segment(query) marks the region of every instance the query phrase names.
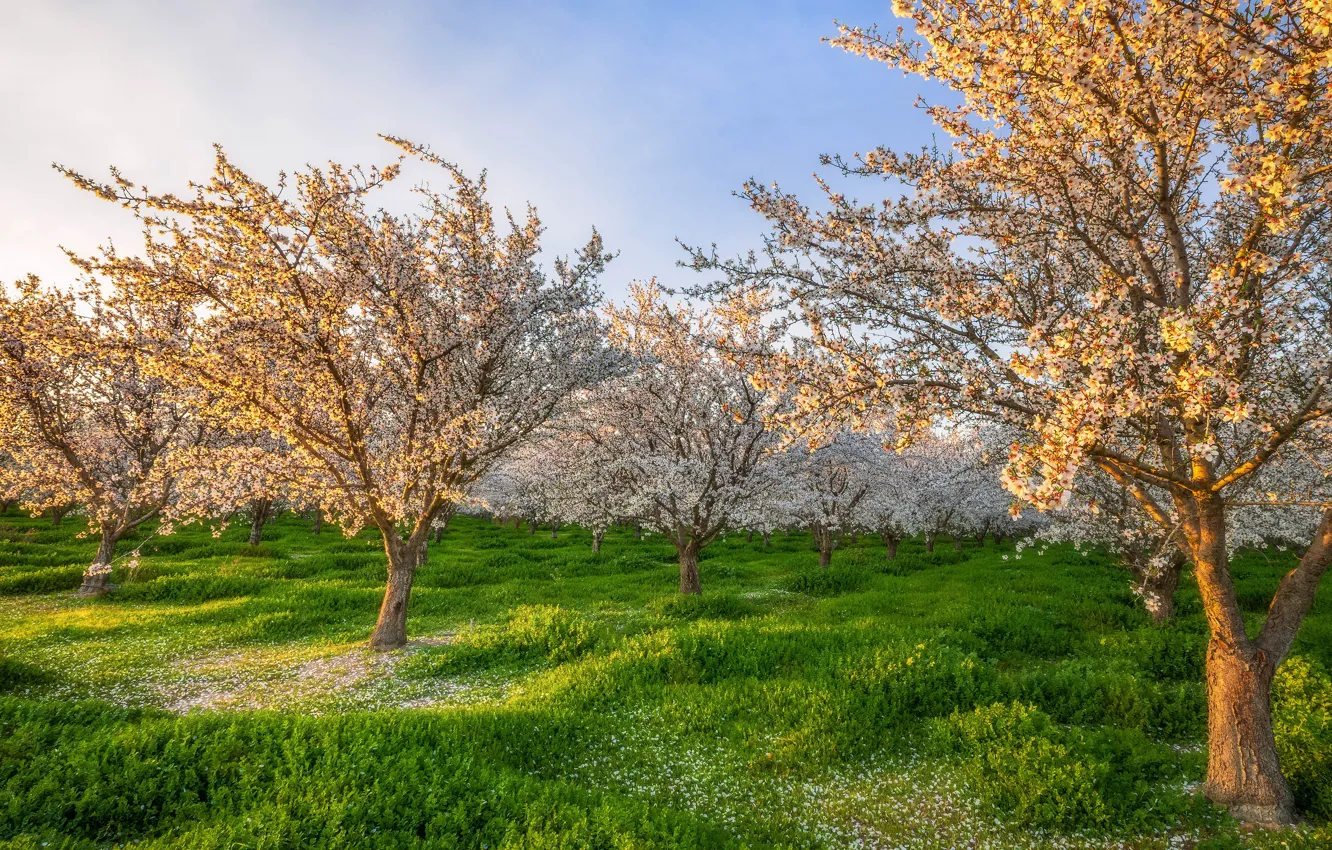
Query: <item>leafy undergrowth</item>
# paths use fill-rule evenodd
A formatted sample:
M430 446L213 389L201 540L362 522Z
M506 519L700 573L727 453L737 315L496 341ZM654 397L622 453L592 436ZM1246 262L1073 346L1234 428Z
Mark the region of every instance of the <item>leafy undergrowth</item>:
M703 553L703 597L679 598L670 545L613 531L596 555L585 532L563 529L558 539L459 517L416 580L407 649L381 656L364 650L384 580L384 557L375 536L312 535L302 519L283 516L254 548L233 528L217 539L194 527L167 538L140 536L141 567L107 599L70 598L91 548L70 517L63 529L12 515L0 519L0 847L654 848L1023 847L1316 847L1332 843L1332 618L1325 590L1276 686L1276 719L1283 760L1309 824L1299 832L1247 835L1194 792L1205 766L1202 673L1205 631L1194 590L1182 591L1177 624L1153 628L1104 557L1061 549L1018 557L1009 546L924 549L908 540L891 562L875 540L847 544L822 571L807 535L774 536L771 551L736 536ZM1241 597L1254 617L1289 562L1247 553L1236 564Z

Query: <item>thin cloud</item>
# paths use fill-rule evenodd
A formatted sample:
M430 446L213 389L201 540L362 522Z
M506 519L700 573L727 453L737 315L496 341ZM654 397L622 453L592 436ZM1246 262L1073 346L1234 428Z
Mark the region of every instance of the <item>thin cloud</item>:
M836 18L867 23L887 16L878 4L677 4L648 10L645 4L443 3L161 3L111 4L51 2L20 6L0 22L0 91L9 113L0 142L0 281L34 272L57 284L73 273L57 246L85 253L110 237L125 251L138 245L138 233L128 215L76 190L48 167L53 160L98 175L111 163L157 190L182 190L187 180L207 176L213 142L221 142L238 165L266 179L309 162L386 163L396 152L375 136L384 131L420 141L474 173L487 168L495 201L519 210L531 200L548 225L548 253L569 253L595 224L621 256L607 274L607 289L618 294L630 279L657 275L667 282L688 283L674 238L736 250L752 245L763 224L730 194L749 176L805 188L819 152L864 150L879 142L915 148L929 141L927 122L910 106L917 83L818 43ZM417 165L404 174L408 184L431 178L430 169ZM390 208L405 209L401 192L384 198Z

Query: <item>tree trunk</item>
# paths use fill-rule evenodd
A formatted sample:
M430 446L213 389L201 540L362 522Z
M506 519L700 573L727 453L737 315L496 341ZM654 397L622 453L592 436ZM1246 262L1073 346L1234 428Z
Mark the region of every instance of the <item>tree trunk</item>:
M520 530L521 524L521 518L515 518L513 522L513 526L514 530Z
M636 540L643 540L643 530L641 525L635 524L634 527L634 535Z
M754 534L754 530L749 528L747 534L746 543L753 543Z
M1208 727L1209 749L1206 795L1213 802L1227 807L1236 818L1242 821L1268 825L1281 825L1294 823L1293 797L1283 776L1276 748L1270 706L1271 683L1276 670L1261 651L1236 650L1213 638L1209 643L1207 659Z
M1276 749L1270 709L1271 684L1280 656L1273 660L1247 636L1243 614L1238 603L1228 562L1224 505L1213 497L1180 506L1211 635L1206 661L1208 708L1208 770L1204 793L1215 803L1226 806L1236 818L1247 822L1274 826L1294 823L1293 797L1281 771Z
M983 547L987 536L987 530L982 530L975 535L975 538L978 545L979 546Z
M557 536L559 527L559 523L552 522L551 527L551 539L557 539Z
M70 504L65 505L53 506L50 510L51 523L53 527L59 527L64 517L74 506Z
M1007 539L1006 535L1000 534L995 534L995 541L996 545L1002 545Z
M120 535L112 530L103 528L98 550L92 562L83 575L82 583L76 594L77 596L92 597L105 595L113 589L110 579L115 550Z
M891 560L896 558L899 539L893 535L881 534L881 539L887 551L886 557Z
M819 566L823 569L829 569L835 544L834 534L830 530L824 529L815 532L819 548Z
M529 536L534 536L537 526L536 520L532 520L529 525Z
M416 567L421 556L420 552L412 550L407 544L391 540L386 534L385 546L388 557L388 578L384 596L374 630L370 639L370 647L378 651L386 651L400 648L406 644L406 624L409 599Z
M604 530L594 530L592 536L592 551L595 553L600 553L603 540L605 534Z
M271 507L271 499L255 499L251 504L251 524L248 542L250 546L256 546L261 542L263 527L267 521Z
M433 542L438 543L441 541L446 529L444 526L437 526L433 532Z
M1182 571L1186 561L1182 554L1176 553L1165 567L1157 575L1146 575L1142 570L1135 573L1134 591L1142 598L1146 609L1154 623L1159 625L1172 621L1174 610L1174 597Z
M312 532L315 536L321 534L324 520L323 517L322 510L316 510L313 520L313 525Z
M677 546L680 571L679 593L684 594L701 594L701 581L698 564L698 555L699 549L696 543L691 539L685 546Z
M951 536L952 540L952 549L959 551L963 549L962 539L960 535L955 534Z
M767 550L771 549L771 531L763 531L762 534L764 549Z
M935 535L931 533L925 535L925 545L926 551L931 553L934 552L935 540Z

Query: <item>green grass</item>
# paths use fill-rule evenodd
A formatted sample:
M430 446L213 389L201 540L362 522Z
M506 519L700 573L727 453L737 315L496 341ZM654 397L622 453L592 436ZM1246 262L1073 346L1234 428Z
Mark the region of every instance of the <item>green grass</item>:
M0 848L133 846L147 848L620 848L1049 847L1316 847L1332 843L1332 593L1325 588L1276 687L1279 743L1309 824L1293 834L1249 835L1193 792L1205 767L1202 665L1205 631L1195 590L1182 591L1177 624L1153 628L1105 557L1061 548L1017 558L1011 546L928 552L908 540L893 563L869 538L844 548L823 573L807 535L774 536L771 552L737 535L704 551L702 598L679 598L673 549L662 540L613 530L596 556L586 532L564 528L556 540L462 516L433 550L412 594L408 649L380 656L364 650L384 581L384 557L374 534L311 536L307 522L283 515L253 550L238 527L215 539L198 527L164 538L140 536L142 567L110 597L89 601L69 596L93 548L71 516L63 529L13 515L0 518ZM1291 557L1245 553L1236 564L1240 594L1255 622Z

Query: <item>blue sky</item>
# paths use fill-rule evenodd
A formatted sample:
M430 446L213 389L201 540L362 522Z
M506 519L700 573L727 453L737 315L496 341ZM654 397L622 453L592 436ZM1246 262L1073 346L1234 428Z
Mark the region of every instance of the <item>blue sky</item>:
M853 0L786 2L383 2L370 4L222 2L100 3L47 0L0 9L0 98L7 114L0 132L0 281L32 271L57 284L71 275L57 245L84 252L110 237L124 250L138 242L128 215L73 189L48 167L53 160L99 175L112 163L155 190L175 190L208 173L212 142L221 142L238 165L266 179L311 161L386 162L395 153L374 135L382 131L422 141L472 173L487 168L495 202L519 207L531 199L548 225L547 253L564 253L582 242L594 223L620 255L603 280L610 294L621 292L628 281L655 275L670 285L689 283L693 274L673 267L682 254L672 240L717 244L728 253L754 246L763 222L730 194L752 175L815 196L811 176L821 152L855 153L879 144L915 149L931 142L930 122L912 104L923 82L820 43L839 21L896 26L889 4ZM405 174L408 183L430 177L429 169L418 165ZM882 187L862 182L856 194L877 196ZM401 209L402 197L389 196L384 205Z

